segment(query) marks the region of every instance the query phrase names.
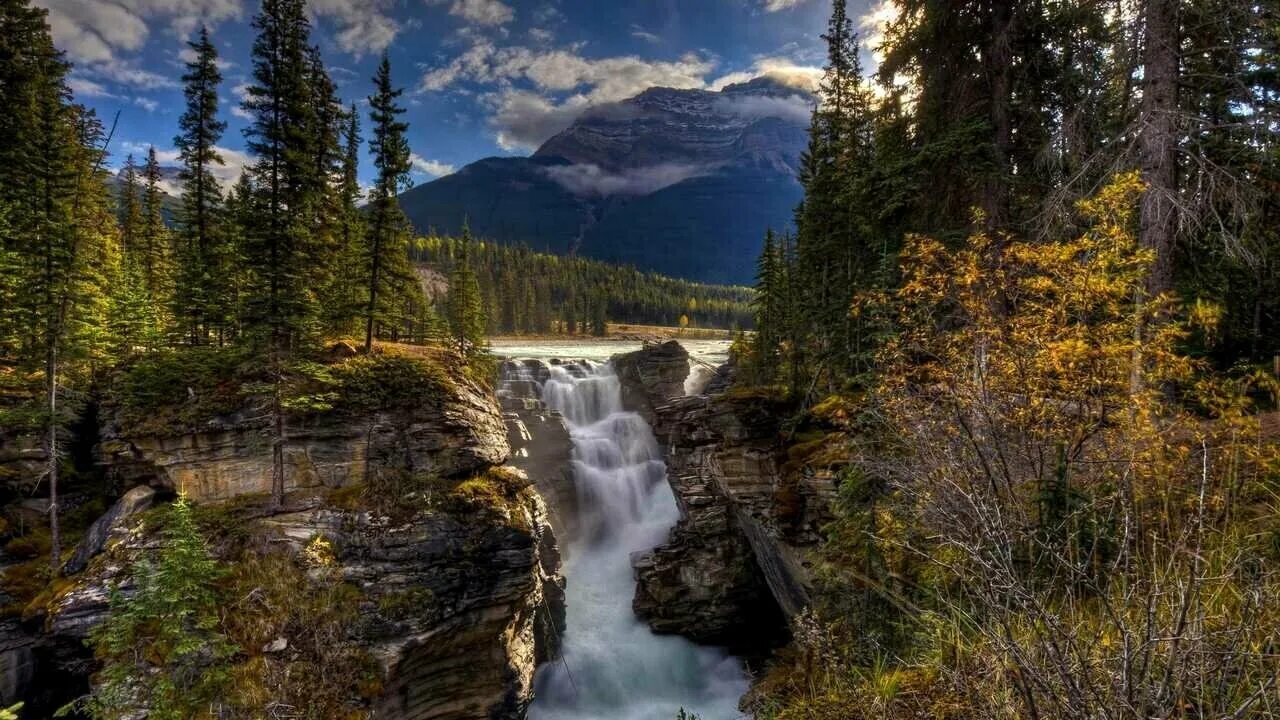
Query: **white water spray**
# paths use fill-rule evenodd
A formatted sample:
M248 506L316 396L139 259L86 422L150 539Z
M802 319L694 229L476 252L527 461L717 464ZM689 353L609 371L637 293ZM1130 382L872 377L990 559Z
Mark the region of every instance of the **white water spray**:
M553 366L541 394L546 405L564 415L574 443L573 466L578 499L580 531L567 548L565 570L567 581L567 627L563 639L563 660L547 664L538 673L535 699L528 713L529 720L673 720L681 708L706 720L728 720L741 717L736 704L748 687L741 663L721 650L697 646L680 637L656 635L634 615L631 605L635 587L629 556L660 544L679 517L674 497L665 480L665 463L650 427L640 415L622 410L620 383L610 364L567 366Z

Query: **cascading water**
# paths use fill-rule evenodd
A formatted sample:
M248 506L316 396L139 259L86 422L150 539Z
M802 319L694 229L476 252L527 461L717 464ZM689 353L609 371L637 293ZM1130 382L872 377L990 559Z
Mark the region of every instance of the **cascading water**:
M741 717L736 704L748 687L742 663L720 650L697 646L680 637L655 635L634 616L631 605L635 587L629 556L660 544L679 517L675 499L665 480L665 464L651 429L640 415L622 410L620 383L610 364L553 366L541 392L544 403L564 416L574 444L573 466L579 501L578 531L566 551L567 627L563 637L563 660L544 665L537 678L536 697L527 716L532 720L673 720L681 708L706 720L726 720Z

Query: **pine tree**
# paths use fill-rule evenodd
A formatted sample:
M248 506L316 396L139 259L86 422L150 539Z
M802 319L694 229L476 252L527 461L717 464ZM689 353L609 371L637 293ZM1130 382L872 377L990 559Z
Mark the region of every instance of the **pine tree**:
M403 90L393 88L388 57L385 53L374 79L375 94L369 98L373 128L370 144L378 174L371 196L365 252L365 263L368 299L365 314L365 351L371 350L376 324L390 317L397 306L397 290L413 281L406 250L407 221L399 205L398 194L410 185L410 151L405 134L409 126L398 119L405 111L396 103Z
M128 155L120 172L120 187L117 202L122 248L127 253L138 245L143 223L142 218L141 192L137 166L132 154Z
M0 206L6 210L8 231L0 238L4 271L10 275L0 284L11 289L2 300L8 307L0 320L18 325L0 329L0 337L19 365L29 370L42 369L41 431L44 437L46 464L41 480L49 495L48 511L51 536L50 562L55 571L59 567L62 540L59 520L64 427L68 420L67 390L85 384L104 347L104 303L109 267L117 252L102 166L106 137L95 115L71 102L66 80L69 67L52 43L44 11L30 8L25 0L0 1L0 104L5 110L0 115Z
M483 347L485 335L486 321L480 286L475 273L471 266L469 255L473 242L469 227L464 224L460 246L461 254L450 277L447 311L454 342L462 354L471 354Z
M220 217L222 201L221 191L211 169L224 163L216 147L227 124L218 119L218 89L222 79L217 63L217 52L209 38L207 28L202 27L197 41L188 43L195 56L187 65L183 79L187 107L179 122L181 133L174 140L184 167L179 176L183 188L181 212L179 219L179 259L174 302L174 318L186 324L187 336L192 344L202 344L212 328L223 329L230 315L228 279L231 256Z
M331 333L344 335L357 333L355 323L368 305L364 298L362 272L357 271L365 265L365 235L364 214L359 206L362 196L358 175L361 145L359 114L353 103L345 116L342 159L338 189L339 198L336 271L331 275L331 282L324 295L325 325Z
M282 506L285 483L284 471L285 423L283 402L285 364L292 350L310 340L316 312L309 286L323 258L317 257L313 225L323 185L317 178L316 99L308 83L314 71L309 42L310 27L303 0L264 0L253 25L258 33L252 51L254 84L249 87L244 105L253 118L246 132L250 152L257 158L252 170L253 211L244 229L244 258L250 272L244 295L244 322L252 340L268 354L273 386L271 409L273 420L273 503Z
M147 160L143 169L142 223L138 236L137 246L132 250L140 267L149 302L157 309L158 323L151 336L155 338L161 337L168 315L159 309L171 307L174 268L170 235L164 220L163 211L164 192L161 187L161 171L154 146L148 148Z

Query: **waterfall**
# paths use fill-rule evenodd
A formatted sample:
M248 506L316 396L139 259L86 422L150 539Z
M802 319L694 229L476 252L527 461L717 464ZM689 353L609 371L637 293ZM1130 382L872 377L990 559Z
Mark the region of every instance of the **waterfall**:
M681 707L705 720L728 720L741 717L736 704L748 687L742 663L721 650L698 646L680 637L656 635L633 614L631 605L635 587L629 556L661 544L678 518L678 509L665 477L665 464L651 429L642 417L622 409L620 383L610 364L585 364L552 366L542 389L542 401L565 417L574 445L572 464L578 496L579 530L566 549L567 627L563 637L563 660L543 665L536 680L536 697L527 714L531 720L674 720Z

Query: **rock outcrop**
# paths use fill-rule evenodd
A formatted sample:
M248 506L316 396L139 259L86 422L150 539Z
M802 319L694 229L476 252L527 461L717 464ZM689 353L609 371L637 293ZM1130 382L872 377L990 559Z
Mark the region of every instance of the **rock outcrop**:
M285 485L287 492L316 488L338 488L365 482L368 470L391 462L412 470L447 477L460 476L504 462L509 452L503 420L489 392L464 377L442 385L446 390L427 392L407 410L354 416L338 413L317 414L290 420L287 429ZM127 436L116 421L106 417L99 450L100 460L118 480L126 484L146 484L172 492L183 491L195 503L271 491L272 455L270 433L266 420L247 412L210 419L199 431L163 436Z
M668 475L682 516L666 544L633 559L638 581L635 611L658 631L677 633L707 642L768 646L785 631L786 619L808 605L810 579L806 567L806 553L817 544L835 488L831 476L788 469L779 425L786 409L768 397L727 392L718 383L714 394L672 398L669 380L644 386L660 375L654 369L672 366L672 350L646 349L615 360L615 364L650 369L624 375L624 381L635 384L630 396L650 399L654 431L666 451Z
M540 497L528 487L517 492L501 512L422 511L402 520L366 510L338 509L316 498L303 503L310 508L253 519L240 531L299 554L319 537L332 549L334 568L343 581L359 591L357 618L341 641L370 654L382 669L382 691L369 703L376 716L401 720L519 720L532 696L532 677L537 664L555 655L564 620L564 593L557 546ZM111 590L132 593L131 568L156 548L156 540L142 522L115 525L106 551L52 603L46 627L55 638L82 639L107 616ZM265 654L285 652L291 639L282 637L260 650ZM520 478L513 468L498 470Z
M530 477L541 496L546 500L551 524L562 543L568 543L576 531L574 519L577 514L578 499L570 462L573 446L568 429L561 414L548 408L541 398L541 388L551 373L549 366L540 360L506 360L500 368L498 396L507 430L507 439L511 449L511 464L521 469Z
M524 472L508 465L507 427L492 392L458 376L446 384L453 392L425 394L420 403L398 403L402 410L364 414L322 413L289 421L285 512L272 513L264 496L271 488L271 449L263 425L249 411L212 420L199 430L166 436L127 437L108 415L97 455L111 478L130 489L90 530L47 602L27 619L26 630L39 623L37 647L78 646L108 616L112 592L133 593L136 564L160 548L156 527L140 512L159 494L184 491L190 501L227 515L228 537L209 537L219 557L233 568L246 551L259 556L278 553L304 567L311 544L321 538L333 554L327 577L355 590L354 618L337 642L375 660L382 676L363 703L373 716L401 720L519 720L531 698L536 665L555 656L564 622L564 589L557 541L541 498ZM0 627L0 681L13 686L19 699L31 652L28 635L14 633L9 643ZM292 663L295 642L285 635L242 649L271 663ZM92 670L82 654L79 667L62 664L64 671L86 679ZM385 487L388 478L406 478L403 492ZM298 584L320 582L313 574L302 572Z
M670 340L660 344L648 345L642 350L615 356L612 362L621 382L623 406L627 409L639 413L653 426L656 420L654 412L656 407L685 394L685 381L690 372L689 354L678 341Z

